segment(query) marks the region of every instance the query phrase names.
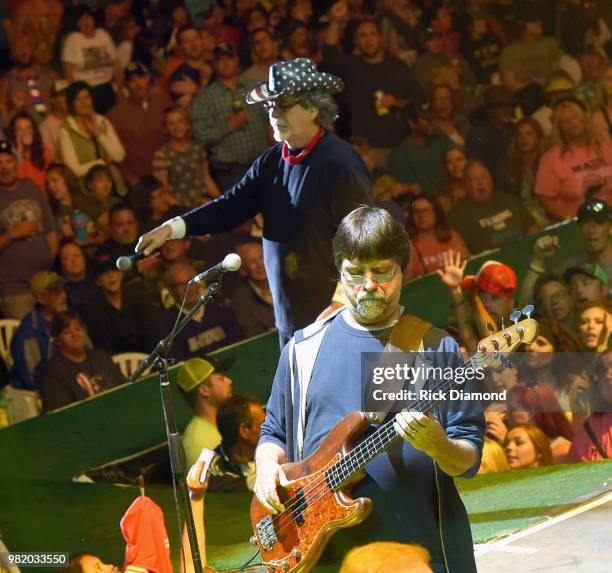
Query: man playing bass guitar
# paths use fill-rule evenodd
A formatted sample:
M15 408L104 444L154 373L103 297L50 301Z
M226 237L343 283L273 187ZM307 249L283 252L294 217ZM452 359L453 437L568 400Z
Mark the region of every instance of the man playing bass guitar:
M348 303L340 311L297 332L283 350L274 381L256 455L257 475L255 489L256 500L272 515L285 511L278 492L288 481L281 464L305 459L317 450L337 423L349 413L363 409L362 353L377 353L382 356L394 327L403 315L403 307L399 304L403 273L409 261L410 243L405 230L383 209L364 206L354 210L343 219L333 241L334 259ZM430 414L413 411L396 413L392 428L402 439L397 439L365 466L365 477L354 486L352 498L365 497L372 499L372 512L361 524L337 532L329 548L332 557L339 559L351 547L377 540L417 543L428 549L432 557L431 567L437 573L476 573L470 527L466 511L453 482L453 477L471 477L478 471L486 424L479 404L465 400L447 400L439 403ZM456 368L463 361L456 341L444 331L427 325L422 332L420 348L444 357L442 366ZM467 381L461 388L470 392L474 387ZM427 324L416 318L415 324ZM369 418L375 424L384 421Z

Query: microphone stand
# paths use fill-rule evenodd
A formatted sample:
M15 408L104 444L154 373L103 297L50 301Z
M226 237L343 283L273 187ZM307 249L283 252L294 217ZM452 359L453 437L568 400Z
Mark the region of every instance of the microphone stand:
M176 326L168 336L160 341L155 348L132 374L129 379L132 383L151 366L159 373L161 400L168 442L169 454L174 482L178 485L177 513L185 516L187 530L195 573L203 573L203 568L197 540L194 521L186 479L186 463L182 439L177 429L168 376L168 363L174 359L168 359L168 353L175 338L185 327L197 311L208 303L220 290L222 275L209 285L207 293L201 296L191 310L179 320ZM179 539L183 536L179 531Z

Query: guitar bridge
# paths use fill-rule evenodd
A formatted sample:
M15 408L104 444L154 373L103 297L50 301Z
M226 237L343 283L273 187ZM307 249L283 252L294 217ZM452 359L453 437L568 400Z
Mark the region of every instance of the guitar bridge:
M266 550L270 550L276 542L277 540L276 534L271 516L267 516L256 524L256 532L264 549Z

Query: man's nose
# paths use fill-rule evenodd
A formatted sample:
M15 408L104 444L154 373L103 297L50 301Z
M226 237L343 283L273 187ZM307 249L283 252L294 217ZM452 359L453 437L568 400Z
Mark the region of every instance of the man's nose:
M375 290L378 288L378 284L376 280L371 276L366 276L364 279L364 289L370 291Z

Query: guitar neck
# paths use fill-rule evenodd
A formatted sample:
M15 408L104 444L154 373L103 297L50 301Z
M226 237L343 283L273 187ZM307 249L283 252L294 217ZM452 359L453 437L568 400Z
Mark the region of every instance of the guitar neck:
M350 481L353 476L364 468L368 463L381 454L399 437L394 427L394 420L392 419L383 424L325 472L331 488L337 490ZM420 400L416 399L408 403L404 409L410 411L418 411L424 414L431 412L442 400L442 395L456 384L452 380L445 380L433 388L431 394L440 397L426 400ZM476 367L478 359L475 355L461 365L462 368L469 367Z

